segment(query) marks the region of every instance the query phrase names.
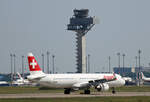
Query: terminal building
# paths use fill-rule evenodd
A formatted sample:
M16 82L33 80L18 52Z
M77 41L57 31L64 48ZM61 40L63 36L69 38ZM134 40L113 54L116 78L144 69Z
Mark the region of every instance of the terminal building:
M117 73L123 75L121 74L132 73L130 72L135 73L139 72L139 67L123 67L125 68L121 67L120 68L118 67L114 67L113 70L113 72ZM141 66L140 71L145 72L150 72L150 67L142 67Z

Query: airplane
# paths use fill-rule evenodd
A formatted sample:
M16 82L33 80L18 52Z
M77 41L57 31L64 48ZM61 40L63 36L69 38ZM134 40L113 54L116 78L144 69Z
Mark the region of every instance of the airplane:
M141 72L141 77L144 82L150 82L150 76L149 78L144 76L143 72Z
M122 77L125 81L125 85L135 85L135 81L130 77Z
M130 82L132 82L132 78L130 77L122 77L125 81Z
M9 83L6 81L0 81L0 86L9 86Z
M19 79L16 80L12 82L12 85L17 86L30 85L31 85L31 82L27 79L22 78L19 72L17 72L17 74L19 78Z
M31 83L28 79L24 79L20 74L18 71L17 74L19 77L18 82L23 83L25 85L31 85Z
M123 86L125 83L125 81L120 75L112 73L103 74L99 74L91 73L93 74L87 73L83 73L65 74L47 74L42 71L40 67L32 53L28 53L28 62L29 66L30 74L31 75L27 76L28 80L35 82L41 85L42 86L44 86L52 88L64 88L64 94L71 94L69 93L75 91L80 90L84 90L84 94L90 94L90 88L93 87L99 91L105 91L109 90L110 86L113 90L112 89L112 93L115 93L115 87Z

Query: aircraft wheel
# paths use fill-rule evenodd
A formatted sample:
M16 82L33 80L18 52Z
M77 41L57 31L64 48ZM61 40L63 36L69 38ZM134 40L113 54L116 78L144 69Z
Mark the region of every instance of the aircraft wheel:
M70 89L65 89L64 92L64 94L70 94L71 89L70 91Z
M90 94L90 90L84 90L84 94Z
M114 86L112 89L112 93L115 94L116 92Z

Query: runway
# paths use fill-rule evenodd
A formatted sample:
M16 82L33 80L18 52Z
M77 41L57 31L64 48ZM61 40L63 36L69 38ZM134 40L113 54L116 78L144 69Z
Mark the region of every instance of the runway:
M112 97L121 96L150 96L150 92L118 92L115 94L113 94L109 92L104 92L102 93L92 93L89 95L74 93L67 95L66 95L62 93L33 93L17 94L0 94L0 98L64 98L79 97L103 97L114 96Z

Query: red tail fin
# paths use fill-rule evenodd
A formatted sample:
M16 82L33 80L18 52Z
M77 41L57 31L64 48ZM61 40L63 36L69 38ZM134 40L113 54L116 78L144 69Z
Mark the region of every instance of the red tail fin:
M28 62L30 71L41 71L41 70L35 58L32 53L29 53L28 56Z

